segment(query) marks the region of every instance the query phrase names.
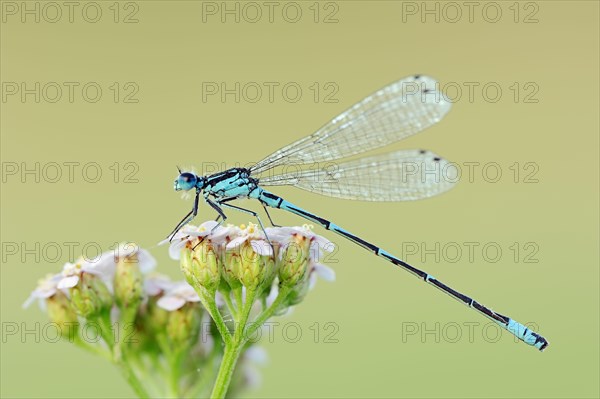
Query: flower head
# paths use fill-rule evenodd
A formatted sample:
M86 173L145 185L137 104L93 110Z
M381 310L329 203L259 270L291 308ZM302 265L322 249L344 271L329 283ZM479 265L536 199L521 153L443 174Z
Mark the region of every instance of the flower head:
M115 288L115 297L118 305L122 308L134 308L142 302L144 295L143 276L149 272L155 267L156 263L155 259L145 250L133 243L120 243L113 253L105 253L100 257L99 264L114 270L115 278L114 282Z
M87 273L96 276L104 282L109 290L112 291L112 280L114 276L114 267L102 262L91 260L90 261L80 258L73 263L68 262L64 265L61 273L62 277L58 283L57 288L62 289L67 289L75 287L79 283L83 273Z
M273 256L273 249L262 230L255 224L249 222L248 226L243 225L242 224L237 232L237 237L234 238L226 244L226 250L234 250L239 248L245 244L249 244L252 248L253 252L259 255L266 256Z
M232 277L236 279L246 288L253 289L270 285L274 277L276 268L274 256L274 248L261 229L256 225L249 222L248 226L241 225L239 235L227 243L225 247L225 264L230 262L233 268L229 268L225 265L225 271Z
M169 290L158 300L157 305L163 309L170 311L174 311L180 309L187 303L193 303L201 301L193 287L186 282L179 282L173 283Z
M321 267L316 267L323 251L332 251L333 247L331 242L323 237L313 234L311 226L305 225L301 227L286 227L275 229L269 229L280 243L281 242L282 247L279 253L281 264L279 271L279 278L282 283L291 286L304 286L309 279L313 269L318 271Z
M43 307L47 299L55 295L59 289L58 284L62 278L62 274L48 274L47 276L39 280L36 289L34 289L28 298L23 304L23 308L26 308L30 306L33 301L38 300L41 307Z
M162 245L170 242L169 249L169 256L175 260L179 260L183 248L188 247L192 248L196 244L207 237L214 243L219 243L223 242L227 235L233 233L233 227L235 226L230 225L226 227L221 226L216 221L210 220L212 221L207 221L198 226L187 225L175 234L175 235L171 240L167 239L162 241L157 245Z
M144 291L147 296L152 297L157 296L171 289L174 284L168 276L162 274L154 273L155 274L148 275L144 281Z
M166 331L170 340L173 345L180 345L189 344L191 339L199 334L199 329L201 317L200 308L197 304L200 300L198 295L192 286L183 281L172 284L174 285L157 301L157 305L168 312L166 323Z

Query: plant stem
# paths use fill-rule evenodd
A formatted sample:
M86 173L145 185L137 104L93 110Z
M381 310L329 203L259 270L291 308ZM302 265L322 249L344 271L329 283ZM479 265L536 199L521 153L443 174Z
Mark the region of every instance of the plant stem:
M210 292L205 288L201 286L194 286L199 296L202 303L214 321L221 336L227 346L231 341L231 335L216 304L215 297L215 291Z
M242 301L242 287L236 287L238 288L233 289L234 298L236 302L238 310L239 311L241 311L243 299Z
M124 337L125 326L121 323L117 323L116 327L118 330L116 336L111 322L110 311L106 311L98 318L103 336L107 344L112 350L112 361L119 366L125 378L136 394L140 398L149 398L149 395L136 375L126 355L127 350L125 346ZM131 315L127 310L122 311L126 317L130 319L129 323L131 323L136 314Z
M220 399L225 398L237 361L246 341L246 337L245 330L252 306L257 293L256 289L248 289L246 295L246 300L239 314L233 338L230 342L225 344L225 348L223 357L211 396L214 399Z
M212 399L225 398L238 358L241 352L242 346L235 342L233 345L226 347L223 357L211 396Z
M179 388L180 368L181 351L175 351L170 354L169 362L170 368L170 377L169 379L171 392L174 398L179 398L180 396Z
M293 288L286 286L282 286L275 300L268 309L264 310L256 319L248 329L245 334L245 339L244 343L275 313L291 292Z
M119 364L124 375L129 384L136 393L139 398L149 398L148 394L135 374L129 363L126 359L121 359Z
M112 357L110 353L103 348L95 345L91 345L87 343L78 336L75 336L73 341L75 345L88 351L93 354L98 355L112 362Z
M95 318L90 320L92 320L97 323L99 330L101 336L106 343L112 352L115 345L115 337L114 332L112 328L110 316L110 311L104 311Z

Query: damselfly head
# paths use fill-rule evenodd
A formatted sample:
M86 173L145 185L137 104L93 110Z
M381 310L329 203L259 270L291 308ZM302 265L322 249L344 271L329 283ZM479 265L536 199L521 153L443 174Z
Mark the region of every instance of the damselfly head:
M188 191L196 187L197 181L198 183L198 178L195 174L187 172L181 172L177 178L174 182L174 187L175 191Z

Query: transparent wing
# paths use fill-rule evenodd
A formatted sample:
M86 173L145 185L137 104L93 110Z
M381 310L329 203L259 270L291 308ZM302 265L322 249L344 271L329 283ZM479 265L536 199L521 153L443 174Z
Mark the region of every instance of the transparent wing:
M429 151L421 150L402 150L394 152L363 158L342 163L332 162L322 168L315 170L300 170L279 175L261 178L258 183L263 186L291 185L309 191L327 196L347 199L371 201L402 201L423 199L443 193L453 187L458 180L457 168L448 161Z
M314 163L342 158L384 146L412 135L438 122L449 111L451 104L439 91L439 84L431 77L416 75L398 81L383 88L359 102L329 122L313 134L297 141L275 152L255 165L251 170L254 175L281 165Z

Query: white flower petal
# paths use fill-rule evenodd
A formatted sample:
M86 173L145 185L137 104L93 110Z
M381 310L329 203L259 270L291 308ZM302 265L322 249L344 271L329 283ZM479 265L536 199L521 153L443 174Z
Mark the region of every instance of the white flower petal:
M201 231L206 231L210 233L212 230L213 229L220 224L220 223L214 220L210 220L203 223L198 227L198 231L203 232Z
M171 242L170 239L170 237L168 237L162 240L157 243L157 246L161 246Z
M29 307L38 297L36 295L35 291L30 294L30 295L22 305L22 308L25 309Z
M186 235L180 229L171 239L171 236L168 237L158 243L157 245L162 245L176 241L178 241L185 237Z
M182 292L182 297L188 302L199 302L200 298L195 290L190 286L189 289L184 292Z
M57 286L50 288L39 288L35 291L38 298L45 299L50 297L54 295L57 291Z
M140 270L143 274L147 274L155 268L157 263L155 258L145 249L140 249L137 255L138 255L139 266Z
M332 252L335 248L335 244L326 238L322 236L316 235L314 235L314 242L316 242L322 250L329 252Z
M227 251L228 250L239 249L238 247L242 245L247 239L247 237L243 236L232 239L226 246Z
M60 289L71 288L77 285L79 281L79 275L73 275L75 276L70 276L62 278L58 283L56 288Z
M250 242L253 249L256 253L262 256L272 256L273 254L273 249L272 247L268 241L258 240L253 240Z
M186 236L199 237L203 237L209 235L213 227L217 224L215 221L203 222L199 227L193 226L187 226L182 229L183 235ZM209 228L203 227L208 224Z
M125 257L129 257L135 254L139 251L139 246L136 244L132 242L125 242L119 244L115 253L116 257L119 258Z
M170 290L173 284L167 276L161 275L153 275L155 276L150 276L144 280L144 289L147 295L154 296L159 294L164 291Z
M224 243L227 238L233 239L241 235L243 231L239 227L231 225L227 225L226 227L221 226L216 229L210 236L211 241L215 243L220 244Z
M188 302L200 302L200 298L197 293L193 293L195 294L185 296L185 300Z
M181 252L181 251L185 246L187 242L187 240L181 240L177 241L174 241L170 244L169 249L169 257L174 260L180 260Z
M315 287L317 280L317 274L315 273L311 273L309 276L309 290L311 290Z
M185 305L186 301L182 298L178 296L172 295L162 296L157 302L157 305L162 308L168 311L174 311L180 308Z
M102 277L104 279L111 279L114 277L116 266L114 254L112 251L102 253L100 257L84 262L82 266L82 270L89 273Z
M326 281L331 282L335 281L336 275L335 276L335 271L331 268L325 265L321 264L315 264L314 269L317 275L322 279Z

